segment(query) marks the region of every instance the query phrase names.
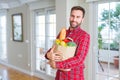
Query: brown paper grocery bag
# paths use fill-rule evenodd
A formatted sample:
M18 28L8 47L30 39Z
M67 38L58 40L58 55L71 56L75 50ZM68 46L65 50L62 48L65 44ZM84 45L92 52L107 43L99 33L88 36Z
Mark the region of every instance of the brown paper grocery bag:
M63 54L61 54L63 58L62 60L65 60L70 58L74 56L75 55L76 47L76 46L71 47L69 46L62 46L54 44L55 46L55 50L53 51L59 51ZM69 69L60 69L58 70L65 71L70 71L72 69L67 68Z
M76 46L71 47L69 46L65 47L65 46L56 45L55 52L56 50L61 52L63 54L61 54L63 58L63 60L65 60L74 56L75 54Z

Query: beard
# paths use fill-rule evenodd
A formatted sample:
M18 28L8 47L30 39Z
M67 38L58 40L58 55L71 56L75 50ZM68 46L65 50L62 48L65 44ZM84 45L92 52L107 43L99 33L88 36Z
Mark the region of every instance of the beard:
M70 27L72 28L76 28L81 25L82 22L78 23L79 22L70 21ZM75 23L77 24L74 24Z

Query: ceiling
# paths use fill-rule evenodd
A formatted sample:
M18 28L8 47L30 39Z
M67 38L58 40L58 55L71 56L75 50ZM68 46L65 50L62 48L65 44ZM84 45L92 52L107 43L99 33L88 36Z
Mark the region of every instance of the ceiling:
M7 9L19 6L20 5L33 2L36 1L40 1L38 0L0 0L0 9Z

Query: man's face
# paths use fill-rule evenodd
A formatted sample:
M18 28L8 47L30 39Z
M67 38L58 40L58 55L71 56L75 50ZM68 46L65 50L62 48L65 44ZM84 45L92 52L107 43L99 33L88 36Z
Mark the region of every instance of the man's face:
M70 20L70 26L73 28L75 28L79 26L83 21L83 12L80 10L73 10L70 15L69 22Z

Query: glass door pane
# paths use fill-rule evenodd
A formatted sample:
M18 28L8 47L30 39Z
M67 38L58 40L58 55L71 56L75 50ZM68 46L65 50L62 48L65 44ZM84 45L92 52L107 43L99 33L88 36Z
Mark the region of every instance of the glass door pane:
M49 21L48 19L47 22L49 25L45 28L47 28L47 33L46 31L47 35L47 39L46 37L47 41L46 39L47 44L46 45L47 47L46 48L47 50L51 48L53 44L55 39L56 39L56 15L54 14L49 14L48 17ZM47 72L50 74L48 75L55 76L56 72L56 70L51 68L47 63L48 70L49 68L50 70L49 71L51 72Z
M45 59L45 54L47 50L51 48L56 37L56 15L52 13L50 13L48 9L48 11L44 11L44 9L42 12L38 11L37 13L36 11L35 22L35 44L36 42L35 46L36 52L35 51L36 55L36 70L37 72L41 72L52 76L55 75L55 70L51 68L50 67L47 63L47 59Z
M119 60L120 52L120 2L107 2L109 3L98 4L98 23L97 21L98 25L98 52L95 54L97 54L96 58L97 62L96 67L97 67L96 74L97 80L119 80L120 78Z
M35 18L36 24L35 28L36 36L35 38L36 42L36 70L39 71L45 72L45 63L46 65L44 56L45 52L45 16L43 15L37 15Z

